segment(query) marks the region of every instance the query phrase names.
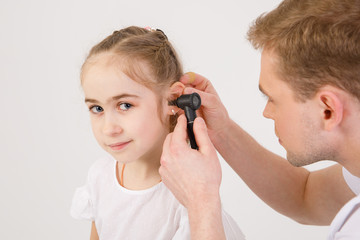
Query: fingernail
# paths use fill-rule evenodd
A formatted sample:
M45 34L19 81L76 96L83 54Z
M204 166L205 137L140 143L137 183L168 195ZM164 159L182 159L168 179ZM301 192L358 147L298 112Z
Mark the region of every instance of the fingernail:
M199 122L197 123L204 125L205 123L204 119L200 117L198 117L195 119Z
M190 84L194 82L195 78L195 73L193 72L189 72L185 74L188 76L188 84Z

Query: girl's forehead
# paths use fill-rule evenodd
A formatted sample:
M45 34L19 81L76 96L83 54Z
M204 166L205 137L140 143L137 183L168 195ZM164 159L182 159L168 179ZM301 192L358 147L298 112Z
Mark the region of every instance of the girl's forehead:
M142 84L147 85L156 84L157 82L155 75L155 70L151 68L150 64L144 60L140 59L135 56L127 56L127 55L110 51L110 52L99 53L88 58L84 64L82 70L82 76L91 68L95 66L96 67L105 68L109 67L122 72L127 75L132 79Z
M115 91L119 89L129 91L137 92L142 93L146 90L145 86L132 79L126 74L118 68L114 67L110 65L99 65L95 64L87 69L87 70L84 74L82 86L83 86L84 90L93 91L95 92L105 88L109 92Z
M149 66L146 62L136 59L130 59L114 53L112 52L108 52L104 53L100 53L89 58L82 68L81 81L85 93L88 92L96 92L98 88L105 88L107 85L108 92L120 89L131 91L140 94L144 94L149 91L150 91L159 97L165 96L170 87L170 86L159 84L153 76L154 75Z
M130 77L120 70L111 66L105 65L96 65L96 64L91 67L90 66L84 75L82 86L85 94L85 98L98 100L100 102L107 102L111 99L117 96L122 95L133 95L138 96L138 99L146 99L152 102L155 98L159 97L159 93L132 79Z

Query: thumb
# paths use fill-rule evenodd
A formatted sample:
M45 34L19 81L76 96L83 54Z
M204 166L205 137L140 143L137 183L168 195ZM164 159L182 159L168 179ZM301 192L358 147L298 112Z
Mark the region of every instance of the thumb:
M173 132L173 134L171 144L172 145L176 144L182 148L188 147L188 145L186 141L187 136L186 127L187 127L186 123L186 119L183 113L182 116L181 114L177 120L177 123Z
M208 134L206 125L204 121L201 117L197 117L194 122L194 124L193 128L196 141L197 144L201 153L206 154L215 150L213 145L210 139Z

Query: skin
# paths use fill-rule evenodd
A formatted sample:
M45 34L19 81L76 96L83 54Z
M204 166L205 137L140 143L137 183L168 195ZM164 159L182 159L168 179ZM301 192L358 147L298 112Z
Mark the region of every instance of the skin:
M169 131L169 117L172 113L175 107L169 106L167 98L180 95L184 89L184 85L179 82L170 87L163 93L163 97L158 106L159 95L150 89L130 78L120 70L120 60L114 55L110 53L104 53L93 57L85 67L83 72L82 85L85 96L85 102L89 110L92 129L94 135L100 146L117 160L117 175L119 176L123 165L126 164L123 179L124 186L128 189L135 190L140 190L149 188L159 183L161 179L158 171L163 143ZM94 221L93 221L90 239L99 239ZM158 114L160 106L161 108L160 114Z
M159 171L165 184L169 187L179 201L187 208L189 216L189 221L191 228L191 239L203 239L216 240L225 239L225 234L223 228L218 226L223 226L221 216L221 203L219 194L219 190L221 179L221 170L219 161L217 157L216 152L207 134L207 129L203 120L199 117L194 120L194 132L199 149L198 151L189 148L187 142L186 123L186 119L182 114L178 119L178 123L173 133L169 134L164 143L161 165ZM189 174L180 174L185 168ZM197 187L193 188L189 188L194 182ZM207 164L203 164L203 159L206 159ZM186 191L186 195L180 194ZM211 221L203 221L208 218ZM177 161L181 159L182 162Z
M277 67L277 57L275 53L269 50L264 50L262 54L261 69L259 88L269 99L263 113L264 116L274 121L275 131L280 143L286 150L289 161L265 149L231 119L210 82L205 78L199 75L182 77L181 81L191 87L184 89L185 93L196 92L200 94L203 103L200 113L207 125L207 132L200 125L194 125L194 130L197 140L199 135L208 133L211 141L216 149L235 171L260 198L277 211L303 224L320 225L329 225L340 208L355 195L349 188L342 175L341 165L347 168L352 174L360 177L359 148L360 130L355 127L360 117L360 106L359 101L344 91L332 86L325 86L318 90L314 97L304 102L297 100L295 93L276 71ZM167 137L178 141L171 141L166 150L165 145L160 170L164 182L185 205L189 210L189 218L196 218L199 222L191 226L192 231L198 232L197 239L208 239L202 236L220 233L221 224L214 231L214 227L220 220L207 217L206 212L217 212L220 199L218 192L219 168L211 169L216 158L214 149L210 150L208 156L195 155L187 150L182 143L179 130ZM318 171L310 172L304 168L300 167L323 159L330 159L340 163ZM201 182L192 177L191 167L188 162L196 161L198 169L204 169L195 175ZM191 182L184 182L180 188L174 181L179 178L184 179L193 178ZM203 189L202 181L211 182L216 185L211 188ZM202 207L202 200L207 199L208 205ZM179 126L181 131L185 132L185 127ZM203 173L210 169L213 174ZM211 148L208 143L204 143L207 148ZM201 209L199 213L193 209ZM181 156L175 153L182 152ZM202 148L201 142L198 148Z
M92 223L90 238L90 240L99 240L99 238L96 228L94 220Z

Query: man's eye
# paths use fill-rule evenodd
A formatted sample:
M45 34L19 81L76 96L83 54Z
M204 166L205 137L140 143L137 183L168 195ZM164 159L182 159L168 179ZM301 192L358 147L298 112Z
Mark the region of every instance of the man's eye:
M124 111L130 110L129 109L133 106L129 103L121 103L119 106L120 109Z
M102 107L100 106L93 106L89 108L90 111L94 113L99 113L104 111Z

